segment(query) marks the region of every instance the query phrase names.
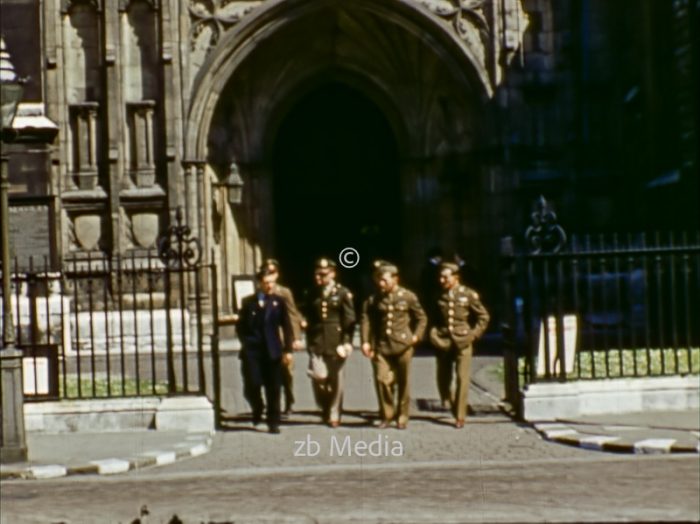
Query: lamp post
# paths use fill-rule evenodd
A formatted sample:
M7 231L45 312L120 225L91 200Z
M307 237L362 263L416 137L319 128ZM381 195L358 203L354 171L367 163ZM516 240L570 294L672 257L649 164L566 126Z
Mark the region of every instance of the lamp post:
M1 226L3 319L2 346L0 350L2 401L2 413L0 463L27 461L27 452L24 422L22 378L22 351L15 346L15 338L12 311L10 283L9 206L8 202L9 180L7 157L0 153L1 160L0 195L0 214ZM17 76L5 46L4 39L0 39L0 100L2 112L2 143L9 141L12 134L11 126L23 93L22 82Z

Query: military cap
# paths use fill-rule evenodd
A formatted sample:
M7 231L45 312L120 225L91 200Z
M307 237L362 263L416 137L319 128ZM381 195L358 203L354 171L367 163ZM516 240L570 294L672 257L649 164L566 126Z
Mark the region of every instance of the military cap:
M268 274L279 271L279 263L276 259L268 258L262 264L260 268L260 272L264 270L269 272Z
M378 259L373 262L374 273L378 275L388 272L394 276L398 274L398 267L394 264L386 260Z
M335 262L331 259L323 257L316 261L315 270L318 272L327 272L331 270L334 270L336 266Z
M447 269L451 271L453 274L457 274L460 270L460 266L459 264L455 262L444 261L440 263L439 268L440 271Z

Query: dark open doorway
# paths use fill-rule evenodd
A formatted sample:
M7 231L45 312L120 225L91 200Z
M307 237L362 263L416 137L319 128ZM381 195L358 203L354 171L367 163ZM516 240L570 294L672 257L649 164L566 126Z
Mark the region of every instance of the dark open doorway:
M367 290L367 277L371 261L378 257L396 260L400 251L401 202L397 146L392 130L381 110L369 99L358 91L339 83L329 83L305 95L285 116L276 139L273 163L276 224L276 255L282 264L283 278L298 293L312 282L314 260L320 256L328 256L336 260L340 250L346 247L355 247L361 255L361 263L354 269L339 269L343 283L360 293Z

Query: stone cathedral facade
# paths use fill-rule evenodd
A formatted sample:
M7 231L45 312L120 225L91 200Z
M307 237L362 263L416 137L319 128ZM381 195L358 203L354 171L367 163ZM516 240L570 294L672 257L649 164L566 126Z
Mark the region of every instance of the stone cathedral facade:
M19 73L29 77L24 106L57 125L57 139L20 173L22 148L12 163L13 205L21 204L23 176L40 180L37 191L52 200L49 233L56 263L92 253L131 255L152 248L180 206L187 222L201 242L205 259L218 264L223 307L229 308L231 277L251 273L265 256L276 256L295 272L304 270L295 250L329 254L346 244L361 246L361 256L391 256L401 264L408 280L417 281L425 254L434 248L464 253L492 293L498 290L498 247L501 236L524 230L533 197L545 193L569 225L595 231L616 225L646 227L644 212L623 207L630 197L661 204L697 188L698 7L692 0L668 2L668 9L651 1L537 0L2 0L2 35ZM241 204L229 204L225 182L234 162L244 182ZM333 154L323 136L337 136L343 147ZM354 108L366 108L326 115L334 107ZM331 238L336 218L342 238Z

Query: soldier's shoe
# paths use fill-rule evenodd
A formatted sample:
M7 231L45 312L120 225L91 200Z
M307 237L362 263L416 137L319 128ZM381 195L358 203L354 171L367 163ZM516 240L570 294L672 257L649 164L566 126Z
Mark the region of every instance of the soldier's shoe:
M254 412L252 415L252 424L253 426L257 426L261 423L262 419L262 412Z
M280 434L281 431L280 430L279 426L275 425L269 427L269 433L272 434Z

